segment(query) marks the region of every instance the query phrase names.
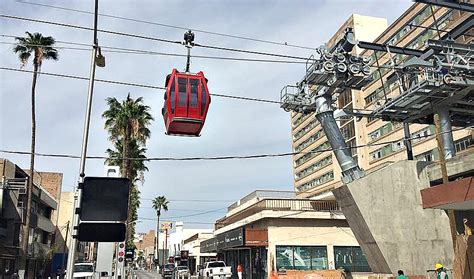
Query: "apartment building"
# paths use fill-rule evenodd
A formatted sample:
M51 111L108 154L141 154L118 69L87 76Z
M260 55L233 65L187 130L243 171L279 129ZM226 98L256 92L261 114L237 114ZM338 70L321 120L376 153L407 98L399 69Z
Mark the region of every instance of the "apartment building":
M0 275L10 276L15 270L19 268L22 243L22 236L21 234L26 218L27 193L26 188L29 177L28 173L10 161L5 159L0 159L0 173L1 177L0 200ZM49 274L49 270L46 268L49 260L48 255L53 248L57 217L56 211L58 203L54 195L60 190L62 181L62 175L51 173L43 173L45 177L49 177L44 181L48 188L47 189L37 182L41 181L41 177L35 180L32 196L31 219L30 230L28 242L28 252L27 269L25 278L37 278L40 274L44 276Z
M332 196L330 191L341 184L341 173L335 157L332 152L306 153L331 148L319 123L312 114L306 115L292 114L292 123L293 147L294 152L302 152L294 156L295 190L301 192L301 196ZM387 28L374 30L373 24L367 24L372 31L364 31L365 25L357 24L357 16L353 15L330 40L328 44L334 43L346 27L354 27L355 35L357 40L417 49L423 49L427 40L437 38L467 18L469 14L445 8L415 3L393 23ZM359 165L368 172L388 163L407 159L406 150L404 143L405 134L402 123L384 121L374 118L357 118L352 117L339 120L339 125L348 145L353 147L352 152ZM396 80L386 80L392 72L391 67L403 61L407 56L376 51L355 49L355 53L371 58L372 64L372 77L373 81L360 91L354 90L347 90L338 96L335 105L339 108L373 110L391 98L400 94ZM432 161L438 160L437 143L433 136L435 131L433 125L410 124L410 138L417 138L412 141L415 160ZM472 135L470 129L456 130L453 134L457 152L461 152L474 146ZM370 33L373 37L361 36L361 34ZM465 41L473 38L465 36ZM368 22L377 19L368 18Z

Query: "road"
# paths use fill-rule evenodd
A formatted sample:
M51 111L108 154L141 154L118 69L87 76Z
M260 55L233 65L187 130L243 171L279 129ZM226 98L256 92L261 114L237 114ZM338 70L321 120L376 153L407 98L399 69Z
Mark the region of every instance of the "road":
M135 273L139 279L161 279L161 277L158 273L154 272L140 271L136 270Z

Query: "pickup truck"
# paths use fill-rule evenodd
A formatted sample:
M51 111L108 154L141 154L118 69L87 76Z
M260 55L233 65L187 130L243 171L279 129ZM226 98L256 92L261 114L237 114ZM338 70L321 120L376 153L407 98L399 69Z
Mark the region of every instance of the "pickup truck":
M202 278L230 278L232 275L231 267L227 267L223 261L211 261L213 262L208 262L204 263L203 267L199 272L199 277Z

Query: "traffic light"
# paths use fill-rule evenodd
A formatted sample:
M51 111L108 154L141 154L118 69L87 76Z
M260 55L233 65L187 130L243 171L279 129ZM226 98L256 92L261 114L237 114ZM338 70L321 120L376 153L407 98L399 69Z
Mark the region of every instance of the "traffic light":
M79 212L78 240L92 242L120 242L125 240L126 230L126 223L128 212L128 203L130 188L130 180L125 178L99 177L85 177L84 181L80 188L82 189L82 195Z
M120 244L119 242L117 256L117 260L119 263L123 263L124 262L125 250L125 243L121 242Z

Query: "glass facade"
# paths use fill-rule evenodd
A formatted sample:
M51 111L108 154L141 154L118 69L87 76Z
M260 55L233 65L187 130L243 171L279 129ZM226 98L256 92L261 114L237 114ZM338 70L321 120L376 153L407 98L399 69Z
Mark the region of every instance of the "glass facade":
M328 268L328 264L327 249L325 246L276 246L276 266L278 271L283 270L323 270Z
M334 261L336 269L341 268L348 272L370 272L371 270L369 266L366 258L361 248L356 246L334 246Z

